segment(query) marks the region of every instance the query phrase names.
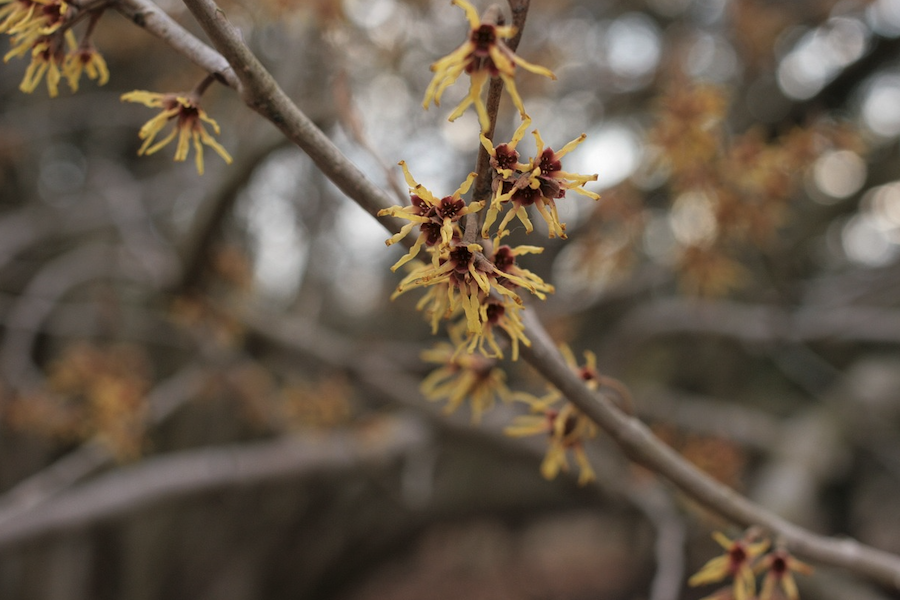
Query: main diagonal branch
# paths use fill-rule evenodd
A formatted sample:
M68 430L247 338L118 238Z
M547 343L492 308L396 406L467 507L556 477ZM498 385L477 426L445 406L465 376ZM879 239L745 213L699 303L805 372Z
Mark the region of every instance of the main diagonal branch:
M211 0L186 0L185 4L198 21L217 49L232 66L241 84L241 94L246 104L272 123L289 139L307 153L319 169L343 192L358 203L368 212L374 216L381 210L394 204L393 198L386 192L371 182L291 100L243 41L239 32L227 19L225 13ZM399 230L399 225L394 223L395 230Z
M760 525L785 542L789 549L823 563L846 568L871 578L893 589L900 589L900 557L870 548L851 540L838 540L813 534L780 518L719 483L692 465L655 437L645 425L617 409L614 404L586 388L581 381L567 366L537 319L529 312L526 318L532 345L523 355L528 362L574 404L608 433L631 458L657 472L700 503L742 525ZM242 95L248 105L273 123L292 141L309 154L320 169L346 194L373 215L391 204L390 196L369 181L299 109L286 95L241 39L239 34L212 0L183 0L218 50L233 68L240 82ZM382 221L391 232L399 232L399 223Z

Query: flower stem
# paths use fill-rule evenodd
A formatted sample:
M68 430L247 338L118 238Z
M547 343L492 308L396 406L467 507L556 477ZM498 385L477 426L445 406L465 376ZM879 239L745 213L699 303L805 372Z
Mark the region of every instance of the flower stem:
M476 166L477 177L474 184L473 201L489 201L492 191L491 187L490 156L479 142ZM484 133L485 137L492 142L499 108L500 98L503 87L503 81L498 77L491 79L486 106L490 124L488 129ZM520 41L527 16L530 0L508 0L512 12L513 22L517 32L514 37L505 43L514 53ZM500 16L498 24L502 24L502 16ZM489 17L488 13L494 5L485 14L485 18ZM467 232L470 224L467 222Z

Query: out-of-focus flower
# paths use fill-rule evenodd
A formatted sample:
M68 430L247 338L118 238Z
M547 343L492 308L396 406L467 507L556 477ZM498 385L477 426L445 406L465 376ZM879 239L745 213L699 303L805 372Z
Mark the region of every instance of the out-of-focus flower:
M470 354L461 350L466 342L451 328L451 337L455 343L440 342L433 349L422 352L423 361L442 365L426 377L421 384L422 391L429 400L447 399L448 403L445 410L448 414L454 412L467 398L471 406L473 422L478 422L485 411L493 407L497 398L507 402L512 395L507 386L505 372L496 366L496 360L477 354Z
M560 471L568 471L567 451L571 451L579 468L579 485L584 485L596 479L596 475L584 451L584 442L597 436L597 426L569 402L565 402L561 409L553 406L562 399L559 395L554 394L542 399L519 396L531 406L531 412L540 414L521 415L515 418L512 424L504 430L507 435L514 437L530 436L543 433L549 436L548 449L541 466L541 474L548 480L554 479Z
M744 537L731 540L720 532L713 532L712 537L727 551L722 555L714 558L709 561L695 574L689 580L689 585L698 586L721 581L729 577L733 577L732 593L735 600L750 600L755 594L755 577L753 567L755 560L767 550L770 544L769 540L756 541L755 532L750 531Z
M728 256L723 248L716 246L703 247L694 245L683 248L678 262L683 286L692 293L702 296L713 296L722 295L739 286L748 276L747 270L737 262Z
M519 436L547 433L550 439L547 453L541 467L542 476L552 480L559 472L568 470L567 451L571 451L579 467L579 484L583 485L595 479L596 475L591 466L584 451L584 443L598 435L597 425L564 398L556 388L552 388L545 396L538 398L527 395L516 396L530 406L532 414L517 417L505 431L506 435ZM560 350L567 364L591 390L597 390L602 386L612 387L621 393L621 384L598 373L596 366L596 356L590 351L585 352L586 364L580 366L568 345L561 345ZM626 390L623 396L623 402L631 402Z
M98 85L105 85L109 79L109 73L107 65L101 54L91 45L82 45L67 55L63 67L63 72L73 92L78 90L79 83L82 73L86 74L89 79L97 81Z
M417 256L422 246L432 247L440 242L442 247L448 247L452 238L459 234L458 221L465 215L476 212L483 207L483 203L475 202L467 205L461 196L467 192L475 178L476 173L472 172L452 195L438 199L422 185L416 182L410 173L404 160L399 163L402 168L411 194L411 205L405 207L393 206L379 211L378 216L392 216L411 221L402 227L400 231L385 242L389 246L403 240L417 223L420 227L420 233L410 251L392 266L390 270L395 271L401 266Z
M449 121L456 120L471 104L475 105L482 131L487 131L490 125L486 107L482 98L483 87L489 78L499 76L505 84L514 103L523 119L528 118L516 87L514 77L517 65L535 73L555 80L555 76L549 69L527 62L515 54L503 41L514 36L517 29L513 26L500 26L482 21L474 7L465 0L452 0L452 3L462 8L471 27L468 40L448 55L434 63L431 68L435 74L426 91L423 106L427 109L432 101L439 106L442 93L464 72L468 73L471 80L469 93L450 115Z
M664 159L671 170L676 186L680 190L690 189L700 182L708 181L716 166L715 160L723 145L723 133L721 124L728 110L728 98L723 88L710 85L688 85L680 81L671 86L659 102L659 119L655 128L650 135L650 140L664 150Z
M233 161L231 156L209 133L202 123L208 124L217 135L220 131L219 125L199 106L198 100L190 95L182 95L171 93L164 94L145 91L133 91L122 95L121 100L141 103L152 108L163 108L162 112L143 125L138 136L144 141L138 152L139 155L151 155L178 137L174 161L185 161L192 140L194 145L196 165L199 175L204 173L203 145L209 146L229 164ZM156 137L169 121L176 120L173 130L160 141L153 143Z
M47 35L51 34L61 27L70 8L69 4L63 0L0 0L0 33L5 33L33 38L39 35Z
M781 600L782 595L789 600L799 600L799 594L792 573L795 572L807 575L811 574L813 570L811 566L795 558L785 550L779 549L766 555L760 562L757 568L757 572L766 572L763 582L762 590L759 597L760 600Z
M43 36L32 37L19 43L5 56L5 60L17 56L21 56L31 51L31 61L20 84L19 89L27 94L33 92L45 77L50 97L57 97L59 84L66 55L64 46L68 45L70 50L76 47L76 42L73 33L69 30L62 35L54 34ZM19 38L14 38L14 45L18 42Z

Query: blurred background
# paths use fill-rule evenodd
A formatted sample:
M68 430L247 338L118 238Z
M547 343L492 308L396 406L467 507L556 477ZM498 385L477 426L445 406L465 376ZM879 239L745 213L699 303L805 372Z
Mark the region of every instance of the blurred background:
M688 589L686 578L719 552L708 532L738 533L621 456L602 435L588 451L599 481L581 489L570 474L546 482L538 472L546 440L506 438L501 431L523 408L502 403L475 425L466 406L450 415L423 397L417 385L432 368L419 355L436 342L410 294L388 300L400 277L388 270L405 250L383 245L388 234L227 89L214 85L202 99L235 163L206 152L206 175L172 159L173 147L139 158L137 130L157 111L118 100L124 91L190 91L205 74L114 10L106 10L93 37L112 74L106 87L83 79L79 93L18 92L27 61L13 60L0 67L0 598L47 600L442 599L697 599L716 589ZM565 170L599 175L587 188L603 195L599 202L573 194L558 203L570 239L548 241L540 219L530 237L518 226L511 239L547 248L521 263L554 284L558 292L537 308L557 342L597 353L599 371L630 386L637 414L687 459L764 505L811 529L900 553L900 168L900 0L562 0L532 3L519 54L556 72L557 82L521 72L517 82L534 125L553 149L586 132L589 137L564 161ZM406 160L415 178L438 196L449 195L475 166L478 124L472 111L450 124L445 117L468 90L464 80L446 90L442 107L420 110L432 62L460 44L467 32L463 11L442 0L268 0L222 4L228 15L289 95L376 183L406 194L396 162ZM803 599L888 599L900 595L821 567L799 582ZM525 365L503 363L510 389L540 394L547 388ZM508 141L519 119L504 97L495 141ZM193 32L199 31L180 2L165 0L158 5ZM526 160L535 148L530 134L518 146Z

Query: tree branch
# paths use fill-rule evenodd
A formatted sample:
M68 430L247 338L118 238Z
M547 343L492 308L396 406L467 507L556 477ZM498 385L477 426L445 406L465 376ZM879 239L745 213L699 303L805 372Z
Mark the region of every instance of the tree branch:
M610 435L631 459L662 475L695 500L723 516L744 526L759 525L783 541L789 550L826 564L847 568L872 578L894 589L900 589L900 557L868 547L853 540L838 540L811 533L762 508L704 473L658 439L643 423L617 409L614 403L586 388L580 379L565 363L554 347L542 325L531 310L526 310L524 320L533 345L521 349L522 355L544 378L560 390L566 398Z
M522 356L575 405L610 435L631 458L665 477L694 499L729 519L744 525L757 524L783 540L790 550L823 563L847 568L870 577L893 589L900 589L900 558L868 547L851 540L837 540L813 534L763 509L705 474L660 441L639 421L621 412L610 402L586 388L578 376L569 369L540 323L528 309L524 319L532 341L532 347L522 349ZM249 106L274 123L285 135L308 153L323 172L345 193L373 215L391 203L390 196L372 184L288 98L242 41L221 10L210 0L184 0L216 47L234 67L244 87L242 96ZM397 232L396 224L387 223L388 230Z
M116 4L117 10L134 23L168 44L204 70L213 75L222 83L240 92L241 85L229 63L223 56L199 40L175 21L150 0L119 0Z
M90 441L19 483L0 497L0 539L6 523L12 522L27 515L62 492L102 469L114 463L115 459L108 446L98 439ZM149 406L148 425L156 425L167 419L170 414L194 395L204 380L203 373L197 368L189 367L157 385L148 395L146 400Z
M298 477L383 463L414 450L427 441L427 431L412 418L384 417L375 424L360 430L331 433L327 436L291 437L240 446L196 450L146 459L132 467L119 469L81 486L65 495L0 526L0 548L47 533L74 530L161 501L229 487L236 487L291 477Z
M379 211L394 204L390 195L372 183L290 99L243 41L238 31L226 18L225 14L212 0L185 0L185 4L198 21L215 46L235 69L242 85L241 94L246 104L276 126L289 139L307 153L319 169L343 192L376 218ZM391 221L389 229L394 232L399 231L400 223L397 219L378 219L384 223Z

